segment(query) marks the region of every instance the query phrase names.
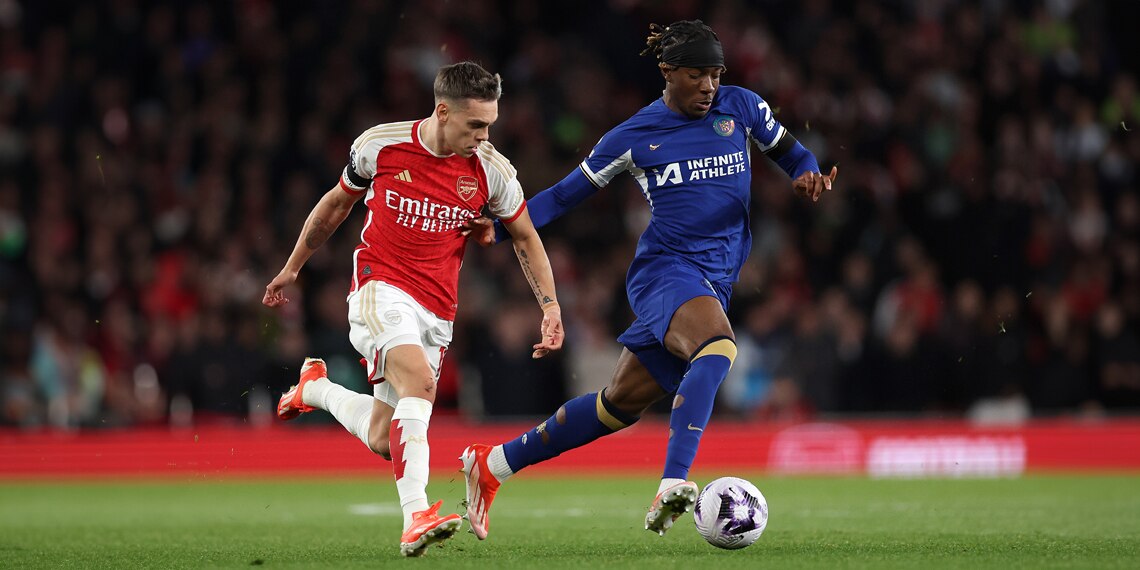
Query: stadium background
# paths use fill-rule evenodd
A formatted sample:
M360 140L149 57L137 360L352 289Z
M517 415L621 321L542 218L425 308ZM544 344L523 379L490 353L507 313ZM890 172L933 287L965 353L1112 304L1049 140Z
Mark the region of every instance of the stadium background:
M811 1L362 2L0 2L0 414L6 449L48 450L58 433L137 427L125 435L273 425L272 407L307 355L324 356L336 381L367 390L347 336L344 299L361 208L308 264L284 311L272 312L259 305L264 286L284 261L311 206L337 180L355 134L376 123L422 117L431 111L431 80L439 65L471 58L504 76L504 96L491 139L513 162L529 196L573 170L599 136L659 95L662 83L651 60L638 56L650 23L700 17L717 30L728 54L725 81L755 90L771 103L779 119L827 165L839 164L839 189L812 206L794 199L785 176L758 159L753 180L755 250L735 294L731 315L742 351L715 413L764 430L805 422L893 418L942 422L958 431L1013 424L1033 432L1061 422L1126 452L1140 401L1140 195L1137 190L1140 42L1131 27L1140 17L1140 5L1129 1ZM543 417L571 395L605 386L620 347L612 340L631 319L622 288L624 270L649 213L633 182L624 178L542 232L554 264L569 337L562 355L535 362L528 357L539 317L510 248L470 249L463 269L456 337L441 380L437 416L454 416L454 424ZM325 435L326 415L298 422ZM885 426L888 436L912 433L910 423Z

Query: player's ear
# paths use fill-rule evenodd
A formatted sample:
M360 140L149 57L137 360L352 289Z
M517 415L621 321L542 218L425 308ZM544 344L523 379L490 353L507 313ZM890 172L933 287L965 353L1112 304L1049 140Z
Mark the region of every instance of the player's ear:
M437 119L442 123L447 122L448 108L447 102L442 102L437 103L435 111Z
M659 68L663 77L667 82L671 82L671 72L674 68L664 63L660 63Z

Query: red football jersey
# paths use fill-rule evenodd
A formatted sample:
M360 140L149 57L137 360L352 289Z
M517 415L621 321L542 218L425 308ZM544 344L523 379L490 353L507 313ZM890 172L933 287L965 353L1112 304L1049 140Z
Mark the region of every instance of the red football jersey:
M353 292L369 280L378 280L400 288L441 319L453 320L456 312L458 276L467 241L459 228L464 221L479 216L485 205L495 217L511 222L523 211L525 200L514 168L489 142L483 142L475 155L466 158L459 155L437 156L423 144L418 133L423 120L378 125L365 131L352 144L349 163L341 177L341 187L352 195L367 192L364 202L368 208L360 243L354 253Z

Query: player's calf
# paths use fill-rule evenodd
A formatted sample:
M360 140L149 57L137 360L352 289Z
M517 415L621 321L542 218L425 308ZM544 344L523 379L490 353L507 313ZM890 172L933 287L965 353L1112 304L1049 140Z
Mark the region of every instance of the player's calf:
M388 430L381 431L378 430L374 431L370 431L369 436L368 446L370 450L379 455L386 460L391 460L391 453L390 440Z

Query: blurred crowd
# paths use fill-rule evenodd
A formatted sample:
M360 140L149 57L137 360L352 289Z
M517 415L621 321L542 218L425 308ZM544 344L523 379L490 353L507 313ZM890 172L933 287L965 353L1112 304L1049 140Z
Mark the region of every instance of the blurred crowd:
M1130 0L786 0L384 1L285 3L257 0L0 2L0 425L63 427L270 421L278 393L293 382L305 355L324 356L334 379L360 391L369 390L347 335L345 297L364 207L354 213L306 267L287 307L274 312L259 305L264 286L280 268L315 200L337 182L353 137L373 124L426 117L432 110L431 80L440 65L471 58L504 77L504 94L491 140L511 159L529 196L570 173L601 135L659 96L663 84L652 60L638 56L650 24L700 17L718 32L727 56L725 82L756 90L824 166L839 165L838 188L813 205L794 198L786 175L753 152L753 254L735 290L731 313L740 350L716 413L775 421L847 414L916 414L1016 422L1035 415L1099 415L1140 409L1140 38L1140 4ZM455 338L441 377L437 409L472 417L545 416L569 396L606 385L620 349L614 338L632 319L623 291L625 269L650 214L634 182L625 176L541 232L554 263L569 341L560 355L534 362L529 356L541 317L509 247L470 248L462 273Z

